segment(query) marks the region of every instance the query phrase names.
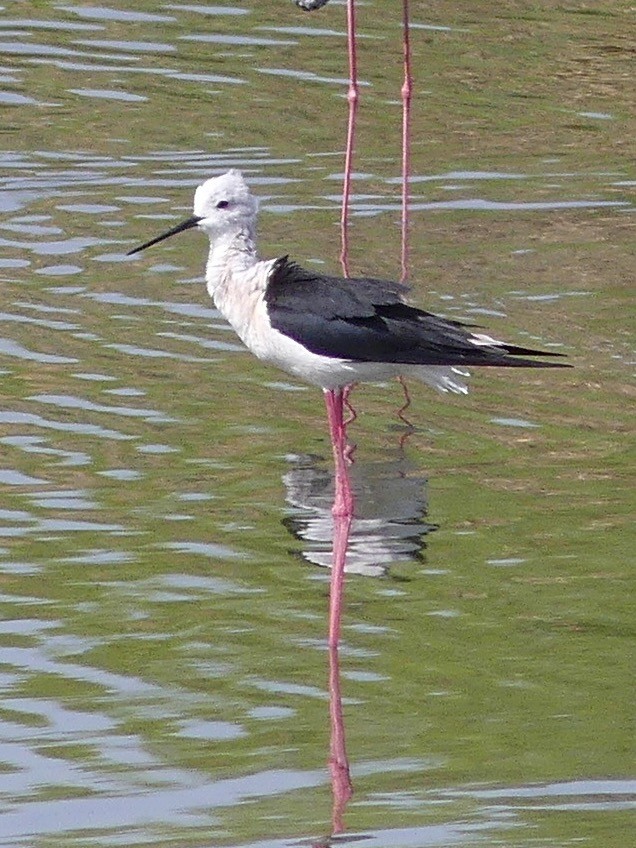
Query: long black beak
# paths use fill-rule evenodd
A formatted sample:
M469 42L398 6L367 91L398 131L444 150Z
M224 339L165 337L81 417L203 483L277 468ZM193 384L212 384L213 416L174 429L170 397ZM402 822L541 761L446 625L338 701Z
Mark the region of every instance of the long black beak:
M194 215L160 235L150 240L143 244L128 251L126 255L130 256L143 250L169 237L196 226L202 220L201 216Z

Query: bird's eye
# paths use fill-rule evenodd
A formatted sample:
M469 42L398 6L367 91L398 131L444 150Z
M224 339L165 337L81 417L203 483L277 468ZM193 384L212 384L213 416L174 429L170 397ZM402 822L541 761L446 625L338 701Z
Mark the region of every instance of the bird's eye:
M219 209L224 209L228 207L229 205L229 201L225 200L221 200L216 204L216 208Z

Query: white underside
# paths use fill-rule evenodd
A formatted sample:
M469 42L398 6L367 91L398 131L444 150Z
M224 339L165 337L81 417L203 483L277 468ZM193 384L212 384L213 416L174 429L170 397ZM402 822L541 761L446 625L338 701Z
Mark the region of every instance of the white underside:
M467 393L468 389L465 382L468 372L463 369L451 366L432 366L366 362L360 362L323 356L312 353L302 345L271 327L264 302L260 300L252 313L249 325L234 328L247 346L256 356L309 383L325 389L334 389L358 382L380 381L402 376L415 378L442 392Z

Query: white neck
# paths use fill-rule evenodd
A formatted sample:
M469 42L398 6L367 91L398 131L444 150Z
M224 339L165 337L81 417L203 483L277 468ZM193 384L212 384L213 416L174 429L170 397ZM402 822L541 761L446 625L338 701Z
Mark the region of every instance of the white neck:
M223 281L229 273L244 272L253 267L258 261L257 253L254 235L250 230L245 229L236 233L226 234L210 240L210 249L206 269L206 280L211 294Z

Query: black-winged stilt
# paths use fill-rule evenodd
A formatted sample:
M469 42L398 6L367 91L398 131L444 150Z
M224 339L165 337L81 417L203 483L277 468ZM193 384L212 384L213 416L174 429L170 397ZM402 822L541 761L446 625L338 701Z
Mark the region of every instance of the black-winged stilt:
M412 376L442 391L466 393L466 366L557 367L561 364L525 358L560 355L507 344L459 323L418 309L405 303L406 286L373 278L339 278L304 269L285 256L259 261L256 249L257 202L239 171L232 170L204 182L195 191L193 215L174 227L128 252L132 255L175 234L196 227L208 234L210 246L206 269L207 288L216 305L249 349L257 356L324 390L335 466L334 528L334 568L332 573L329 635L330 647L338 644L345 555L354 502L347 470L346 426L343 415L351 386L360 381L381 380L396 376Z
M423 311L405 302L406 286L373 278L342 278L304 269L285 256L259 261L256 248L257 201L250 191L240 171L234 170L207 180L195 190L193 215L168 231L129 251L130 256L175 234L196 227L207 233L211 245L206 268L207 288L216 305L249 349L258 357L324 390L334 450L344 448L343 408L348 390L356 382L382 380L397 376L414 377L442 391L466 393L466 366L539 367L558 367L562 364L526 358L561 355L507 344L457 322ZM349 504L335 503L335 512Z

